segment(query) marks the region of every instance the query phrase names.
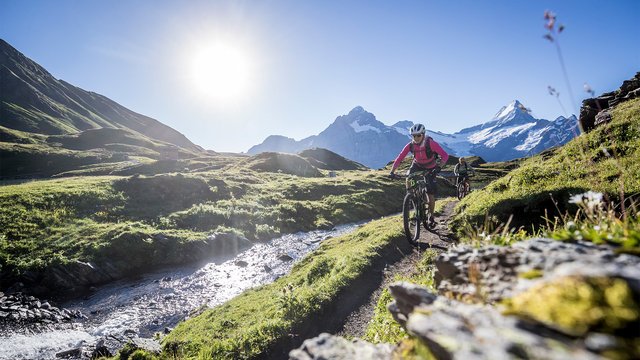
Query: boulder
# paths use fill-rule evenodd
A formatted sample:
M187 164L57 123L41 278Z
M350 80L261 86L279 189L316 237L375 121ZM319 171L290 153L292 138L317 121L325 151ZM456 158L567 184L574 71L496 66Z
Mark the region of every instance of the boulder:
M518 318L511 316L503 316L497 309L486 305L461 303L432 293L427 289L405 283L394 283L392 293L396 300L390 307L391 311L396 311L393 317L408 318L404 329L427 347L436 359L502 359L517 358L540 359L599 359L600 357L578 346L569 338L556 335L553 340L548 339L549 332L540 326L530 331L524 328ZM412 303L419 303L412 308L397 305L409 297Z
M596 98L590 98L583 100L580 112L579 120L581 128L583 132L588 132L598 126L611 120L609 110L613 107L620 103L640 96L640 71L631 79L625 80L621 86L617 91L604 94Z
M391 359L394 346L390 344L373 344L360 340L348 340L338 336L323 333L312 339L305 340L300 348L292 350L289 354L289 360L296 360L329 359L336 360L368 359L375 360L386 360Z

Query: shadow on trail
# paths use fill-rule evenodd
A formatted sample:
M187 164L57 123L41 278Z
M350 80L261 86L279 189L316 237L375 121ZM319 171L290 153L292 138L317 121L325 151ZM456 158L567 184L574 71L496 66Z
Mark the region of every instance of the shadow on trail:
M449 247L435 244L425 243L418 243L415 247L422 251L432 249L436 249L444 251L446 251L450 248Z
M434 249L445 251L458 242L457 238L455 235L448 227L453 211L453 209L457 203L457 201L452 201L445 205L441 215L437 219L436 227L432 229L423 229L422 227L419 240L415 247L421 250Z

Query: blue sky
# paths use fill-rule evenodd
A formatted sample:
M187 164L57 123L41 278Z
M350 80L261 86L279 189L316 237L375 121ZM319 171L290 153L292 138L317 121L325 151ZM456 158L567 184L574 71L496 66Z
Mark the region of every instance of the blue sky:
M403 119L424 123L428 129L451 133L489 120L507 103L516 98L532 110L534 117L552 119L567 114L577 113L582 99L588 96L582 86L587 81L597 94L614 90L640 70L640 1L567 0L563 1L523 0L485 1L352 1L348 0L300 1L289 0L167 1L70 1L3 0L0 4L0 37L51 72L55 77L106 96L135 111L154 118L178 130L200 146L217 151L243 152L269 135L277 134L299 139L319 133L337 118L359 104L388 126ZM197 81L214 76L192 62L202 48L214 43L230 44L245 63L244 87L231 98L214 97ZM545 39L543 11L552 10L566 29L558 38L570 82L566 83L555 46ZM232 64L215 65L233 82ZM547 86L553 86L560 94L559 99L548 94Z

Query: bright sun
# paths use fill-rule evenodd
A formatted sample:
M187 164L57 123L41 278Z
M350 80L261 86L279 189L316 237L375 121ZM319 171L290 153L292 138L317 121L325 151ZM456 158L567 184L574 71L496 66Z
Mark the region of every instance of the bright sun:
M248 55L239 48L227 44L219 43L199 47L195 52L191 60L191 77L192 83L199 93L214 101L223 102L227 102L237 100L241 97L246 94L250 87L251 79L251 64L249 60Z

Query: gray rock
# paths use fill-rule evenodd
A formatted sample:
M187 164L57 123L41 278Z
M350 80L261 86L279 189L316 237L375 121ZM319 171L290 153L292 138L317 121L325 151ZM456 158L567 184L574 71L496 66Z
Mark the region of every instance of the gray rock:
M284 253L283 253L277 256L278 259L284 262L292 261L293 259L293 257L288 254Z
M518 358L541 359L598 359L599 357L582 348L569 339L559 337L552 339L540 335L542 328L531 331L525 330L520 324L520 320L511 316L504 316L492 306L473 304L465 304L430 293L427 289L418 290L418 286L401 283L395 283L392 295L401 294L400 299L404 299L406 294L417 294L423 301L413 308L412 312L404 312L410 307L402 306L395 306L407 320L405 328L411 334L421 340L438 359L509 359ZM412 297L410 302L415 303L416 299Z
M66 358L71 358L75 359L76 358L80 358L82 355L82 348L75 348L73 349L72 349L56 353L56 357L59 358L68 359Z
M359 340L350 341L340 337L331 335L326 333L323 333L314 338L305 340L300 348L290 351L289 356L289 360L310 360L315 359L348 360L359 359L386 360L390 359L394 348L392 344L373 344Z
M619 347L618 340L613 336L608 334L596 333L592 333L587 336L585 340L585 344L586 348L592 351L597 352L601 352Z
M436 260L437 271L434 278L439 293L457 296L472 296L485 302L494 303L534 285L539 280L527 280L518 275L533 270L541 270L544 279L569 275L612 276L625 278L635 292L640 294L640 258L626 254L620 255L615 254L612 248L607 246L599 246L589 242L580 241L572 243L568 243L542 238L536 238L517 243L510 247L489 246L478 250L467 246L456 247L440 255ZM475 287L476 294L470 292Z

